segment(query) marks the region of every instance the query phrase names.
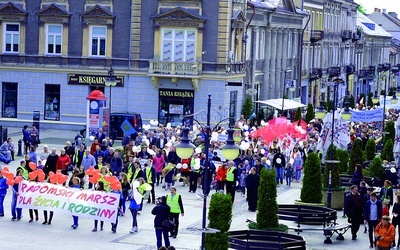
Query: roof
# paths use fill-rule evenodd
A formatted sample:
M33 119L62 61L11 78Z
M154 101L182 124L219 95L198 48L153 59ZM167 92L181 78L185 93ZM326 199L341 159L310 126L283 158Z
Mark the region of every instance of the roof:
M364 34L368 36L374 36L387 37L391 38L392 36L391 34L386 31L370 19L364 15L357 11L357 26L358 26L362 27L363 31Z
M277 6L271 3L266 1L267 2L261 2L261 0L248 0L247 3L248 5L253 6L256 8L267 9L274 10L278 7Z
M282 101L284 105L284 107L283 109L286 110L296 109L299 107L305 107L307 106L303 104L292 100L290 99L284 99L284 102L281 98L276 99L272 99L261 101L256 101L256 102L270 106L271 106L282 111Z

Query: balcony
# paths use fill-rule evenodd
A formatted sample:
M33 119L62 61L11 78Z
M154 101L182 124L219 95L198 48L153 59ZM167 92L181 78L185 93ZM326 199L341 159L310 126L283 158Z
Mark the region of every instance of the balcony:
M357 74L357 75L359 79L364 78L368 77L367 76L367 71L363 69L361 70L359 70Z
M353 74L355 71L355 65L347 65L346 68L346 73L349 74Z
M353 33L352 41L355 42L361 40L362 37L362 33L359 31Z
M244 71L244 63L236 62L234 63L228 64L226 67L227 74L228 73L243 73Z
M346 41L352 39L353 35L352 31L350 30L343 30L341 33L341 35L342 41Z
M310 71L310 80L313 80L318 79L322 77L322 69L320 68L312 68Z
M317 42L324 39L324 31L322 30L311 30L310 37L310 42L313 43Z
M179 75L191 75L195 76L200 74L201 72L202 63L200 62L179 62L163 61L153 60L148 62L150 63L149 67L149 73L152 74L158 74Z
M339 67L329 67L327 70L327 72L330 77L339 76L340 76L341 72L341 68Z

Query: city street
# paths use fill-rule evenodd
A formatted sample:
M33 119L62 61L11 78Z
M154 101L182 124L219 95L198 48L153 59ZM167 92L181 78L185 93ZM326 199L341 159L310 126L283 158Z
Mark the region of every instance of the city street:
M70 227L72 223L72 217L66 214L55 213L51 225L42 225L43 219L43 212L39 210L39 221L28 223L29 217L27 208L23 210L23 218L19 221L11 221L11 214L10 209L12 192L10 187L4 203L5 207L5 216L0 218L0 237L2 247L9 249L86 249L138 249L142 250L151 249L156 249L155 245L156 241L153 225L153 215L151 215L152 204L145 204L142 212L138 217L139 232L134 234L128 233L131 226L131 217L129 209L124 217L120 217L116 234L111 233L111 223L105 223L104 231L92 232L93 221L80 217L78 229L74 230ZM202 199L193 193L189 193L187 187L183 187L177 182L177 192L182 195L185 209L185 216L180 218L180 229L177 239L171 239L171 244L178 249L199 249L201 241L201 235L198 229L201 228L202 204ZM369 249L368 235L363 233L361 228L356 241L351 240L350 232L345 233L345 241L336 241L334 236L332 245L323 244L324 238L322 231L310 231L300 234L306 238L307 249ZM37 153L40 153L44 144L48 145L50 149L54 147L57 148L57 154L67 140L72 141L77 132L74 131L41 130L41 143ZM247 210L247 203L240 193L236 193L231 230L239 230L246 229L246 219L255 219L256 214ZM285 185L278 186L278 204L291 204L300 197L300 183L293 183L292 188ZM17 146L17 142L21 137L21 128L9 128L8 132ZM15 170L21 157L16 157L15 161L8 165L11 171ZM168 194L159 185L156 189L156 197ZM342 218L342 211L338 211L338 223L343 223L347 220ZM294 227L296 223L290 222L281 222L287 225Z

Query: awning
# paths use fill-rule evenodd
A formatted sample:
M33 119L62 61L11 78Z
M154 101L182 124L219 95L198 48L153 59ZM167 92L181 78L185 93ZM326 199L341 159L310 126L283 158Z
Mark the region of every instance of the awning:
M277 109L282 110L282 98L277 98L279 99L273 99L261 101L255 101L258 103L264 104L270 106L271 106ZM303 104L289 99L284 99L284 105L283 109L286 110L296 109L299 107L305 107L307 106Z

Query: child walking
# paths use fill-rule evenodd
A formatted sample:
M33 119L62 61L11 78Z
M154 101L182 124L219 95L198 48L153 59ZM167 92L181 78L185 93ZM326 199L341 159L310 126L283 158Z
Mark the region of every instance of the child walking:
M286 181L286 185L291 186L292 179L293 173L293 169L290 163L287 163L287 166L285 170Z

